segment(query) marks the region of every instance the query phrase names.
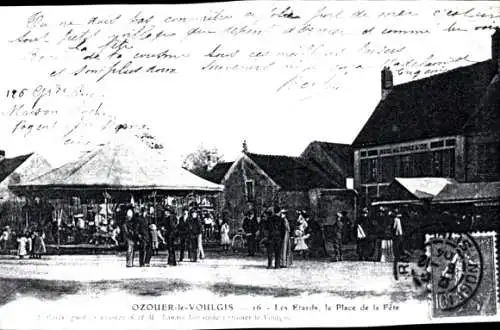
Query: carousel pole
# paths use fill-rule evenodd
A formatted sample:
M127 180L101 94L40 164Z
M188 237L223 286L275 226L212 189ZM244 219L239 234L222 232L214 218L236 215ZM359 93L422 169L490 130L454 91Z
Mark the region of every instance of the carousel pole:
M156 195L156 191L154 191L153 194L153 198L154 214L154 223L157 224L157 204Z
M108 220L108 196L107 198L108 194L106 190L105 189L104 196L105 212L105 214L106 224Z
M59 220L62 216L62 208L58 211L56 211L56 215L57 233L57 246L58 256L60 253L60 222Z

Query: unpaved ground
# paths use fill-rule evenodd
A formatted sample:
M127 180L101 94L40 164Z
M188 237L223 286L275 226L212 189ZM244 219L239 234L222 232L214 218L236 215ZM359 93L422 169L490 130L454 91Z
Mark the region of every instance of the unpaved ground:
M4 258L0 260L0 328L36 328L43 325L53 328L66 327L69 318L81 313L90 317L103 313L100 317L117 317L122 314L129 315L137 304L193 303L214 304L233 304L233 310L216 313L214 318L228 312L228 317L250 312L260 314L264 312L275 313L268 317L267 322L291 322L290 327L305 321L304 325L331 325L332 315L327 315L324 304L329 303L336 308L342 304L355 306L359 309L365 303L371 305L376 304L381 308L388 304L412 309L424 322L427 316L427 306L426 297L414 291L409 283L395 281L392 277L392 266L388 263L360 262L336 262L295 260L291 268L266 270L264 258L232 257L209 258L196 263L184 262L175 267L167 265L164 256L154 257L151 268L125 268L123 255L90 255L84 256L49 256L39 260ZM341 307L333 318L339 322L353 320L358 324L372 324L382 313L365 313L368 319L351 315ZM72 321L71 327L103 327L116 324L109 324L103 319L92 325L87 318ZM303 312L296 310L290 311L297 304L317 304L321 310ZM126 328L132 323L136 329L146 325L147 320L128 322ZM179 317L190 317L183 311L175 311ZM403 314L386 311L395 317L394 322ZM158 315L148 322L158 322ZM233 325L242 327L235 319ZM195 323L198 328L206 323ZM270 323L262 323L268 326L277 326ZM214 327L220 327L220 323L214 323Z

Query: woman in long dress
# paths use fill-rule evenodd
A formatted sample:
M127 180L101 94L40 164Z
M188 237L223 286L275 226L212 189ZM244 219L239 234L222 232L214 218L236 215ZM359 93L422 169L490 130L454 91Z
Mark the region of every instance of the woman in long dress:
M227 252L229 249L230 244L229 231L230 229L226 219L224 219L220 229L220 243L222 247L224 252Z
M42 230L41 232L36 231L35 234L33 245L34 252L34 256L35 258L40 259L42 254L45 254L46 252L45 242L44 241L45 235Z
M280 267L285 268L291 265L292 263L292 257L290 239L290 225L285 213L285 211L281 211L281 217L283 218L284 224L285 229L281 249Z

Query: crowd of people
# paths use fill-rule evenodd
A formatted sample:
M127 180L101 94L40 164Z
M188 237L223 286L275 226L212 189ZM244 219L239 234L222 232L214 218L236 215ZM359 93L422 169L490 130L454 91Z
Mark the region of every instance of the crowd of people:
M152 216L153 208L149 212L144 208L138 208L131 205L122 205L118 207L117 213L120 217L121 229L126 247L126 267L133 267L136 253L138 252L139 267L149 267L153 255L157 254L160 246L165 247L167 255L168 264L174 266L186 260L194 262L205 258L204 241L218 242L223 253L227 253L232 246L230 222L226 212L219 218L213 219L213 215L195 206L183 209L181 217L176 217L174 209L166 206L160 208L154 221ZM255 256L264 246L267 252L269 268L284 268L291 265L294 253L304 258L321 254L326 256L326 248L324 235L321 225L309 216L305 210L299 211L297 220L291 223L288 218L286 209L276 207L272 207L265 210L259 218L254 210L250 210L245 214L242 225L245 244L249 256Z
M5 225L0 236L0 251L5 252L9 252L11 248L15 248L17 250L17 254L20 259L27 257L35 259L38 259L47 252L45 244L46 235L43 230L35 229L31 231L24 231L19 234L8 226Z
M150 266L150 261L153 255L157 255L160 248L160 244L165 245L168 256L168 264L175 266L179 262L184 261L187 251L189 260L195 262L205 257L203 246L203 234L210 235L205 226L205 220L199 215L200 211L196 206L189 209L184 209L181 217L176 217L175 210L167 206L156 209L150 208L149 213L145 208L137 209L130 205L119 207L118 214L123 214L123 219L121 219L123 236L126 246L126 267L134 267L135 252L138 252L139 264L140 267L146 267ZM154 212L161 212L155 216L153 216ZM179 259L177 257L176 249L179 253Z
M389 261L399 257L404 243L414 248L423 244L423 234L415 230L427 223L438 224L446 231L486 230L492 222L487 220L484 214L435 210L426 213L416 207L398 206L380 206L362 209L353 224L345 211L338 212L332 224L326 226L303 210L292 213L281 207L275 206L267 208L259 215L252 206L243 216L242 222L229 218L229 212L217 214L212 210L193 204L183 209L181 215L177 218L175 209L165 204L160 206L156 204L118 204L112 209L90 213L91 222L78 213L63 221L64 214L55 212L47 207L40 209L48 210L30 218L46 219L37 225L14 231L8 225L3 228L0 237L0 252L5 253L16 249L19 257L39 258L46 253L45 241L52 245L56 234L63 244L66 227L72 229L69 235L76 236L75 241L97 244L110 243L126 250L126 263L129 268L134 265L135 255L138 251L139 266L149 267L152 256L158 255L160 250L166 250L169 264L174 265L185 260L195 262L205 258L204 242L211 250L217 244L224 255L235 248L235 242L238 238L249 257L267 253L267 267L280 268L291 266L294 256L304 259L308 258L329 257L331 261L344 261L345 245L356 241L356 251L359 261ZM331 245L327 252L327 240Z
M253 210L248 211L243 221L243 229L246 236L248 252L248 256L254 256L261 246L265 247L267 254L267 268L286 268L292 264L294 254L304 258L310 257L327 256L324 232L321 225L304 210L297 211L297 220L290 221L287 209L274 206L266 209L259 219Z

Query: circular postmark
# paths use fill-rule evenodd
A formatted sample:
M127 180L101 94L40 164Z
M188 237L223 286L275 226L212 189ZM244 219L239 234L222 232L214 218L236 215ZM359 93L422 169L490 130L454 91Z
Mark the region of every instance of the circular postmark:
M420 291L431 292L434 308L441 311L447 311L456 309L463 305L474 296L481 282L483 271L483 260L479 246L472 236L466 233L446 233L443 229L429 225L417 228L406 237L416 237L416 241L424 240L423 244L415 246L415 241L404 241L400 255L394 259L394 275L396 279L411 279L416 288Z

